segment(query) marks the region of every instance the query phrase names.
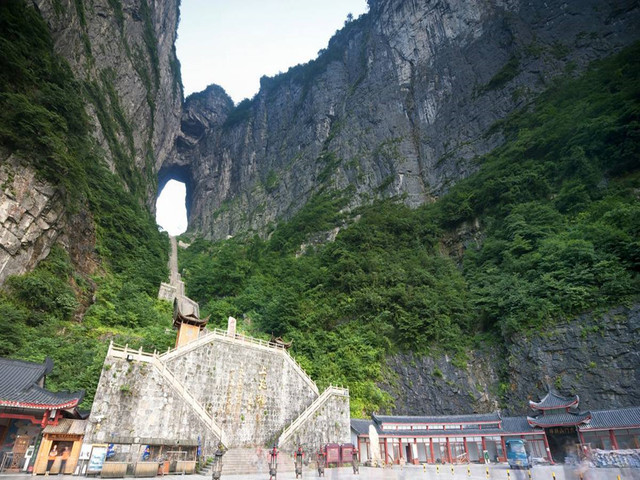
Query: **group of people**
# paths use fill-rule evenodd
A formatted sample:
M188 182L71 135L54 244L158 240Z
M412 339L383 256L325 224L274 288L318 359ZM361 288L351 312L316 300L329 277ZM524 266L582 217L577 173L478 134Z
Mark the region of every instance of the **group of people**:
M46 470L45 475L49 475L52 467L57 457L60 456L61 460L60 462L60 466L58 470L58 475L63 474L66 466L67 461L70 455L69 447L64 447L60 453L58 450L58 446L54 445L50 451L48 457L47 466Z

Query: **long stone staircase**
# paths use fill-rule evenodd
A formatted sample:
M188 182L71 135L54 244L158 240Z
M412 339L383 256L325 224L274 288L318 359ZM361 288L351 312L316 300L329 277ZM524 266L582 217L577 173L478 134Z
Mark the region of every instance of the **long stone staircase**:
M254 447L252 448L232 448L226 452L223 458L223 475L229 475L252 474L264 474L268 477L269 469L269 448ZM293 459L286 455L280 453L278 457L278 472L289 472L294 471L294 466Z

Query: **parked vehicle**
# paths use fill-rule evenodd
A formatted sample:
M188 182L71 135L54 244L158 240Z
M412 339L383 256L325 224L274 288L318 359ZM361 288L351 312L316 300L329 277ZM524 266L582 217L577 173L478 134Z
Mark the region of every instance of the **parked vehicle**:
M531 455L527 450L526 441L519 439L512 439L505 441L507 456L507 460L511 468L516 469L530 469L532 466Z

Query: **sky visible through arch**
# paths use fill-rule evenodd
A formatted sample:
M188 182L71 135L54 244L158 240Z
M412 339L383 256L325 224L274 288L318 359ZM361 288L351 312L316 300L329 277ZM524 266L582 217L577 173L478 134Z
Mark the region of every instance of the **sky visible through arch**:
M191 93L204 90L208 85L214 83L223 87L237 105L243 98L251 98L258 92L260 76L273 76L293 66L315 59L319 50L326 48L329 40L336 30L342 28L349 12L356 18L368 10L365 0L182 0L176 46L186 96ZM158 224L172 235L177 235L186 231L185 187L181 182L169 181L158 198L156 220Z

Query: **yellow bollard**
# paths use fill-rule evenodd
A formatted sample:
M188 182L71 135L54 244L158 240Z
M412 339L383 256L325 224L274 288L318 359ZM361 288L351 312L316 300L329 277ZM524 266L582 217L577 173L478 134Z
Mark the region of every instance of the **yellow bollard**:
M436 473L439 477L439 465L437 465L436 468Z
M427 473L426 472L426 464L423 464L423 472Z
M489 470L487 466L486 469L486 478L489 479Z
M507 480L510 480L510 472L508 468L507 471Z
M531 468L530 470L529 468L528 472L528 476L529 480L533 479L532 478Z
M552 472L552 476L553 480L556 480L556 477L554 472Z
M621 480L621 476L619 475L617 475L617 480Z
M451 473L453 477L454 475L454 468L455 467L451 466Z
M470 468L468 465L467 470L467 476L470 477L471 475Z

